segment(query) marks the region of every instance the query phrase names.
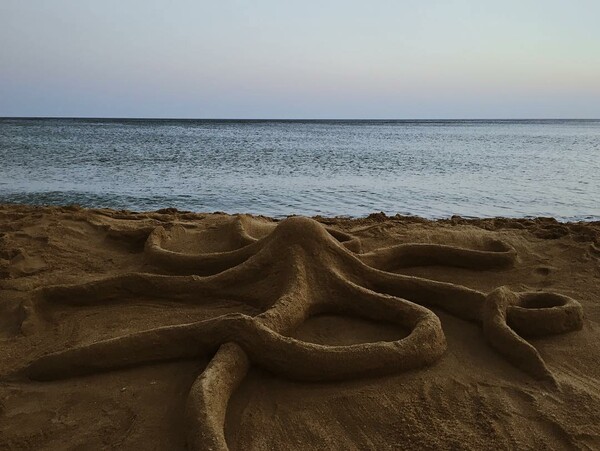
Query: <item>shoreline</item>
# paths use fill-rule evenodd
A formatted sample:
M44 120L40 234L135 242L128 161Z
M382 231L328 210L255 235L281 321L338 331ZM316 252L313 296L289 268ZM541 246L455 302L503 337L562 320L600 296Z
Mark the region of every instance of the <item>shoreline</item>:
M298 216L306 217L324 222L329 221L393 220L418 221L446 223L485 223L489 222L530 224L540 222L562 224L567 226L572 225L600 225L600 218L596 219L591 215L587 216L595 219L571 219L563 220L550 216L463 216L454 214L449 216L437 217L428 217L424 216L398 213L392 215L381 211L375 211L361 216L341 215L305 215L301 214L277 215L269 215L247 212L205 211L196 211L167 207L154 210L137 210L108 207L88 207L77 204L39 204L17 203L0 203L0 208L5 208L66 211L86 211L103 214L140 215L168 214L175 215L186 215L190 217L206 215L227 215L232 216L241 215L271 219L275 221L280 221L286 218Z

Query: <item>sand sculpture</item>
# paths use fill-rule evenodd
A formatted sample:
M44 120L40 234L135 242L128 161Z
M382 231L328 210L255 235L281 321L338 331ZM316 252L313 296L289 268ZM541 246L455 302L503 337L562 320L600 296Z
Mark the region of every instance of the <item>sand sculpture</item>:
M22 328L26 328L43 316L44 305L61 304L80 306L125 301L135 295L151 295L179 302L201 303L208 298L234 299L250 303L261 313L254 316L236 313L192 323L162 327L49 354L32 362L20 373L33 380L51 380L159 361L188 358L215 353L210 363L192 386L187 402L188 442L192 449L228 449L223 430L228 401L253 363L283 377L303 381L329 381L393 373L433 364L446 350L446 341L439 319L429 307L438 308L458 317L480 324L488 343L510 362L536 379L555 383L551 372L535 348L522 337L561 333L582 328L582 309L579 303L566 296L544 292L516 293L503 286L487 294L458 285L392 273L391 269L403 266L443 265L485 270L513 266L516 256L514 249L500 241L494 241L488 250L472 250L436 244L402 244L366 253L361 253L361 242L349 235L306 218L292 217L277 223L267 223L240 215L218 231L221 247L215 251L197 246L194 233L180 226L156 228L148 237L145 247L146 260L157 273L133 273L84 284L54 286L41 289L35 308L28 306ZM309 317L324 313L345 314L393 324L409 332L406 337L396 341L337 346L315 345L292 338L293 331Z

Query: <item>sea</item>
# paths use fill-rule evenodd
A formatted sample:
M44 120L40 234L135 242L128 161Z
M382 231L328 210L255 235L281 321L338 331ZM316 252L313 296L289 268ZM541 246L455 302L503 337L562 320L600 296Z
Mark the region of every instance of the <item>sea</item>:
M600 221L600 120L202 120L35 118L0 118L0 203L47 205L77 204L81 206L146 211L173 207L185 211L247 213L279 217L290 215L362 217L375 212L437 218L459 215L465 217L553 217L561 221Z

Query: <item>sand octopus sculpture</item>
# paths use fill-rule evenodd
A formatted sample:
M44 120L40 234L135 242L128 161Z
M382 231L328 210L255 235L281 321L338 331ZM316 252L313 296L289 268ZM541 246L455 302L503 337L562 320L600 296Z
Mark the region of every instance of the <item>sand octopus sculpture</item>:
M428 307L438 308L458 317L482 325L484 339L510 362L536 379L554 381L552 374L535 348L522 337L561 333L582 328L582 309L579 303L566 296L544 292L516 293L503 286L487 294L458 285L389 272L391 268L432 265L455 266L480 270L509 267L515 263L516 251L504 242L494 240L490 250L474 250L436 244L401 244L362 254L359 239L306 218L292 217L276 223L263 222L241 215L226 225L231 250L192 254L184 245L193 241L194 234L181 226L155 228L144 245L148 265L164 273L132 273L79 285L65 285L42 288L42 302L87 305L122 301L132 294L159 296L173 301L202 304L203 300L213 298L242 300L253 304L261 313L254 316L235 313L197 322L157 328L48 354L34 361L24 369L25 376L34 380L52 380L165 360L186 359L213 353L212 360L192 386L187 400L188 442L191 449L227 450L224 432L225 415L230 397L253 363L285 378L303 381L330 381L395 373L432 364L445 352L446 342L439 318ZM324 313L350 315L394 324L410 333L397 341L330 346L304 342L290 336L310 316Z

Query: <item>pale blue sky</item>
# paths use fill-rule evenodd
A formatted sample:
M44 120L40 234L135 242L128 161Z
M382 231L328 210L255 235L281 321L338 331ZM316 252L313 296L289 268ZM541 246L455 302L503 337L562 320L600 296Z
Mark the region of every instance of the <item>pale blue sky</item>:
M600 118L600 0L512 0L496 1L436 0L354 1L344 0L262 1L22 0L0 0L0 116L188 117L217 118Z

